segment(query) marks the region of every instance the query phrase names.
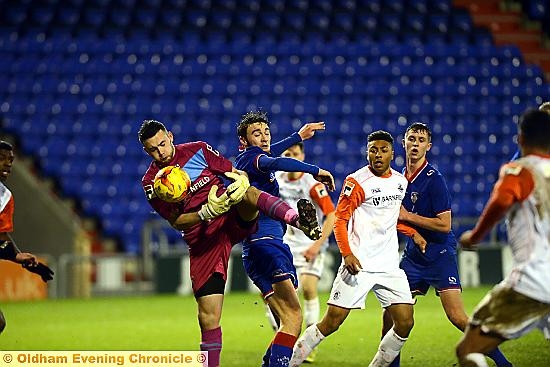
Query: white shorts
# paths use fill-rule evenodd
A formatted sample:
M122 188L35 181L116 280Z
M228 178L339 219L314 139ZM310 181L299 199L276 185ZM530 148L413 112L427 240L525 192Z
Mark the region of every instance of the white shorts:
M325 257L325 253L323 252L318 254L313 262L307 262L305 258L302 254L293 254L293 261L299 278L303 274L313 275L320 279L324 268Z
M540 302L522 294L503 284L498 284L484 297L476 307L470 321L472 325L480 326L482 331L485 333L495 334L506 339L516 339L526 334L536 328L542 330L546 338L550 338L550 304Z
M366 297L369 291L372 290L383 308L385 308L393 304L414 304L415 302L412 296L405 272L401 268L394 269L389 272L373 272L361 271L355 275L351 275L342 264L339 269L333 284L329 299L327 304L349 309L364 309Z

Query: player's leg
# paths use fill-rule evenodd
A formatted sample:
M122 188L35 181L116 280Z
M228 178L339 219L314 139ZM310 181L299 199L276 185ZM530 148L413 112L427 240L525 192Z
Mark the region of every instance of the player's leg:
M290 278L273 284L273 293L267 300L268 304L280 321L280 327L275 336L268 350L270 349L269 364L270 367L287 366L292 355L292 350L301 330L302 316L299 300L295 288L294 284Z
M301 283L304 299L303 308L303 312L306 328L318 322L319 321L320 305L318 294L318 286L319 276L309 273L302 273L300 276L300 285ZM315 361L317 350L316 348L308 357L305 362L311 363ZM317 261L319 256L314 260Z
M465 312L460 289L447 289L449 290L440 291L439 295L442 306L446 315L449 320L455 327L464 332L468 322L468 317Z
M317 221L315 209L311 203L306 200L309 205L298 206L298 213L284 201L280 198L259 190L251 185L247 191L242 201L235 205L241 219L245 221L253 221L257 216L259 211L275 219L285 222L285 223L301 230L309 237L315 240L320 237L320 228Z
M200 348L204 351L208 351L208 367L216 367L220 365L220 357L222 346L222 332L220 324L224 295L225 281L220 273L214 273L200 289L195 294L198 307L198 319L201 332L201 343Z
M6 321L4 316L1 310L0 311L0 333L2 333L5 328L6 324Z
M335 332L345 320L350 313L350 309L329 304L326 312L321 321L308 327L297 341L293 351L292 358L290 362L290 367L300 366L309 355L320 343L326 337Z
M505 340L495 335L482 333L481 328L482 327L469 325L467 328L461 340L457 346L456 351L457 356L460 366L467 367L484 367L488 366L484 355L496 348Z

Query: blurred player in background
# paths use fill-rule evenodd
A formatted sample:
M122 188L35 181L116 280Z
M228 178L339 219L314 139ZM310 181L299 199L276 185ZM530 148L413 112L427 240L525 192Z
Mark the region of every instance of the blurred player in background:
M549 114L550 114L550 101L548 101L543 103L538 107L539 111L545 112ZM516 160L517 159L521 156L521 152L519 148L518 149L512 158L512 160Z
M407 127L403 141L406 157L406 166L403 171L408 184L399 219L414 227L427 241L426 251L422 252L411 239L408 239L400 266L406 273L412 295L426 295L431 285L439 297L447 317L459 330L464 331L467 325L468 317L465 312L461 294L461 286L457 261L457 241L451 229L451 198L443 175L427 161L426 154L431 148L432 131L425 123L416 122ZM512 366L498 349L489 354L498 366ZM389 331L393 324L389 313L385 310L382 335ZM390 366L395 367L400 366L399 355Z
M294 344L301 331L302 317L299 300L296 293L298 282L290 248L283 240L286 225L279 221L261 214L257 232L248 236L243 243L243 263L248 276L259 289L271 309L280 321L280 326L272 342L263 358L263 366L288 366ZM274 195L279 195L279 186L275 176L275 171L306 172L312 175L314 180L326 183L330 190L334 190L334 179L330 173L316 166L293 159L280 156L288 147L314 136L316 131L324 129L324 122L310 123L303 126L300 131L281 141L272 145L268 116L263 111L245 113L237 128L239 140L244 150L236 157L235 166L248 174L251 185ZM315 207L308 200L300 199L297 203L298 211L317 227L317 232L308 234L309 240L318 240L321 236L321 229L318 225Z
M7 260L21 264L26 270L40 275L43 281L46 282L53 279L53 271L47 266L37 260L36 256L30 253L26 253L20 252L10 234L13 230L14 199L10 190L6 187L4 183L8 178L11 173L11 169L15 157L12 144L0 140L0 259ZM0 333L4 330L6 323L4 316L0 310Z
M379 345L377 353L369 366L388 366L398 354L408 337L413 325L413 300L405 273L399 267L399 258L397 229L411 237L421 249L425 248L426 242L418 232L408 226L398 223L400 209L407 185L407 180L399 173L389 167L394 155L392 135L384 131L375 131L368 136L367 155L369 164L346 177L336 209L335 237L343 259L331 291L326 314L320 322L307 328L296 344L290 366L299 366L317 345L326 337L336 331L345 320L352 309L364 309L367 293L372 290L383 308L387 309L394 321L394 326L384 337Z
M318 322L320 309L317 286L323 272L325 256L328 245L328 238L332 232L335 220L335 208L325 185L315 180L311 174L300 172L277 172L280 193L280 197L296 209L298 200L304 197L313 203L318 218L324 218L321 236L317 241L313 241L299 231L294 230L291 226L287 228L283 241L290 246L299 281L299 285L304 295L303 314L306 327ZM305 158L304 144L301 142L293 145L283 152L284 157L296 159L303 162ZM277 321L273 316L269 306L267 306L267 315L275 331L279 327ZM314 351L308 358L307 362L314 362Z
M493 288L477 306L462 339L457 347L457 355L461 366L488 366L483 355L492 350L506 340L519 338L537 327L545 331L546 338L550 338L550 164L550 115L542 111L530 110L522 115L518 127L518 140L522 158L504 165L500 171L500 177L494 187L489 200L474 229L463 233L459 241L464 249L472 248L506 215L507 232L514 259L514 266L511 273L500 283Z
M174 145L173 136L160 121L145 120L138 133L138 137L145 151L153 160L143 178L142 183L147 199L152 208L171 224L176 229L182 232L189 247L191 283L198 307L198 318L201 331L201 350L209 351L209 366L219 366L222 343L222 335L220 322L228 263L232 246L257 229L258 210L286 223L309 233L316 230L307 223L300 222L298 213L279 198L251 187L245 174L235 169L231 162L205 142L200 141ZM167 165L177 165L186 171L191 179L190 191L182 201L174 203L165 202L156 197L153 188L154 177L159 170ZM220 177L225 175L233 181L226 190Z

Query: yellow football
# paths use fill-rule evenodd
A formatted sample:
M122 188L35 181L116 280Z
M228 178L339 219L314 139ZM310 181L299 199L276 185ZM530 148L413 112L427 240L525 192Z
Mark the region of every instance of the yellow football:
M154 191L157 197L166 202L178 202L184 199L190 190L191 182L190 178L187 172L181 168L176 166L167 166L163 168L156 174L153 185Z

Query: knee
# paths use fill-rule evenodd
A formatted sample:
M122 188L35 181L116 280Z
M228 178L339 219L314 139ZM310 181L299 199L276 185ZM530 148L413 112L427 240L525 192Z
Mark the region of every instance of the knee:
M303 289L303 293L305 301L306 300L312 300L316 298L317 296L317 290L315 287L305 286Z
M447 317L452 324L459 329L459 330L464 331L467 325L468 319L468 318L464 312L456 311L452 311L448 313L447 312Z
M211 312L203 309L203 310L199 309L198 315L198 319L201 330L208 330L217 328L219 325L220 319L220 315L215 312Z
M414 320L411 316L411 318L408 318L400 320L394 320L394 325L393 327L395 332L400 336L406 338L410 333L414 325Z

